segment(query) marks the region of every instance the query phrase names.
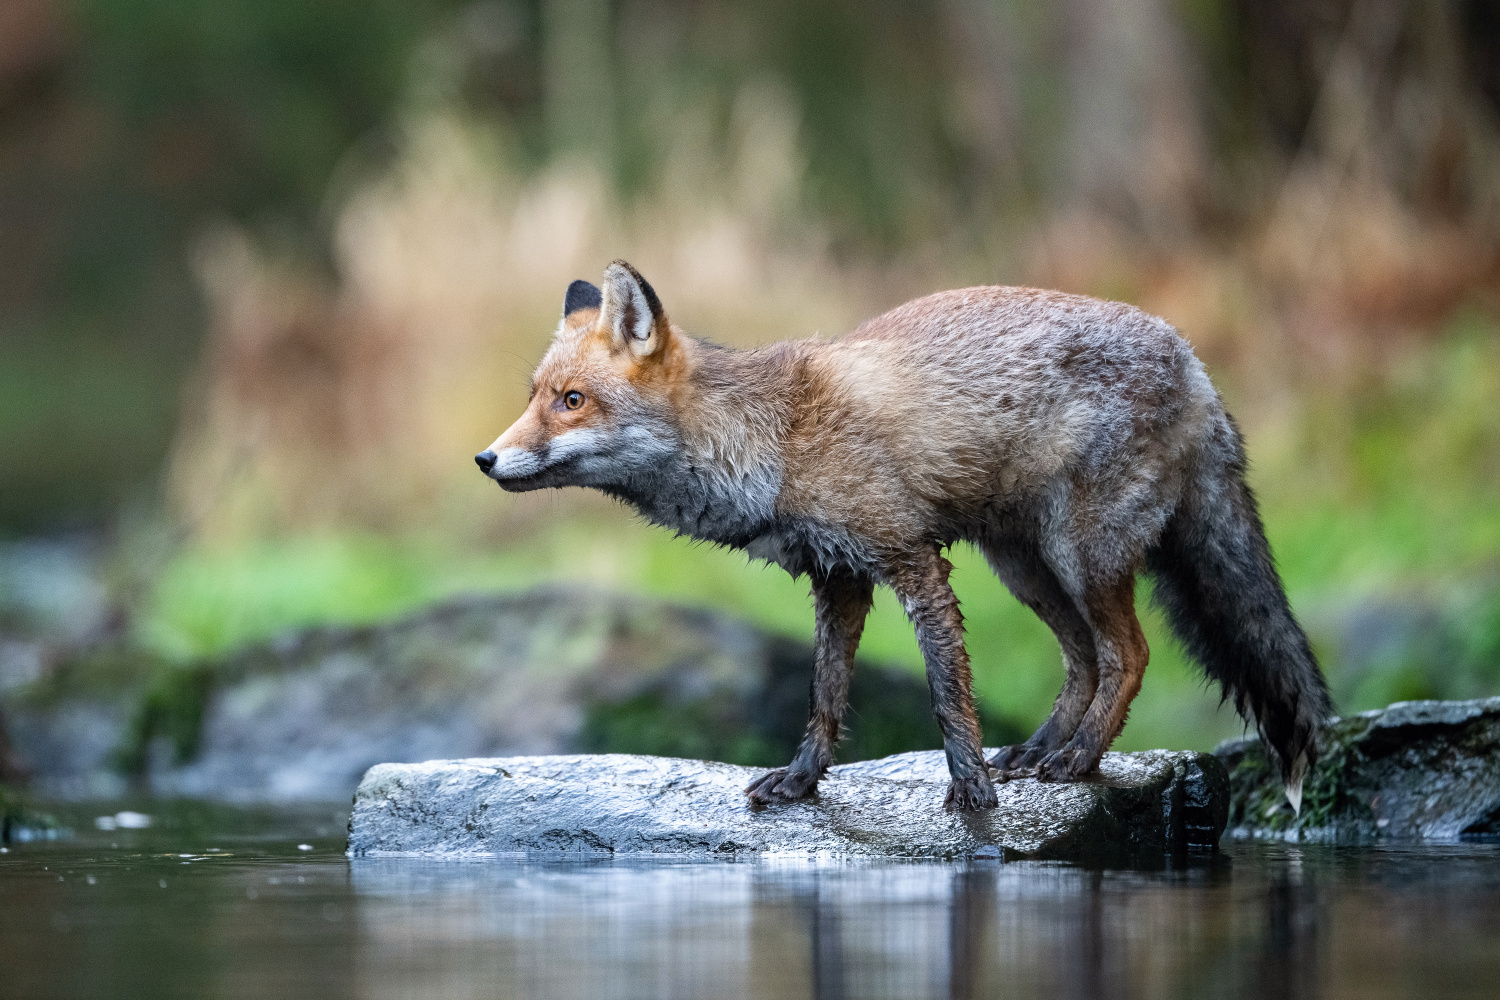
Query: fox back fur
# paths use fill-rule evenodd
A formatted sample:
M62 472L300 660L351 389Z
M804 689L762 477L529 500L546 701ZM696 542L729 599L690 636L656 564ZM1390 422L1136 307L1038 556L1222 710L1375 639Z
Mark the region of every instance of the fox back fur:
M688 336L670 322L654 290L630 265L618 260L605 271L602 290L580 280L569 287L554 342L535 372L528 409L477 461L507 491L587 485L621 499L657 524L764 558L811 580L818 627L810 722L797 757L746 789L758 804L806 797L833 760L854 654L875 584L893 587L917 630L952 777L947 804L978 809L996 804L991 772L1070 781L1092 771L1123 725L1149 656L1133 606L1135 574L1147 571L1179 637L1278 756L1294 808L1329 703L1323 677L1285 596L1248 486L1242 438L1190 346L1164 321L1124 304L1028 288L980 287L943 292L907 303L834 340L792 340L745 352L721 348ZM1068 675L1050 716L1030 739L983 760L959 612L941 550L959 540L977 545L1006 586L1049 625L1060 642Z

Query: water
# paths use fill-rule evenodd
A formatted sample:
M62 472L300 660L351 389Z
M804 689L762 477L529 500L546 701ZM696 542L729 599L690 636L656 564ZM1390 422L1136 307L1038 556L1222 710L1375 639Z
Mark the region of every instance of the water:
M255 812L135 804L154 818L150 828L97 830L91 812L66 817L78 830L73 841L14 843L0 858L0 997L35 997L578 997L992 997L1214 996L1493 997L1500 993L1500 844L1414 850L1234 845L1210 862L1156 872L1092 871L1051 864L571 861L549 860L424 861L343 858L343 811Z

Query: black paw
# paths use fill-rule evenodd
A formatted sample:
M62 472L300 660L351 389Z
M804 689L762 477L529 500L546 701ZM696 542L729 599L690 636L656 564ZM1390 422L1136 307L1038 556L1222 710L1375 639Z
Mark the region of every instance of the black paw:
M1030 773L1050 751L1046 746L1028 742L1021 744L1003 747L987 761L988 765L1008 776L1021 772Z
M771 771L746 787L745 793L752 803L758 805L795 801L809 797L816 788L818 776L783 768Z
M1006 771L1014 769L1015 763L1028 749L1025 744L1018 744L1001 747L987 762L989 766L1001 771Z
M1096 770L1103 753L1092 751L1084 747L1066 746L1042 759L1037 766L1037 779L1041 781L1058 782L1069 782L1078 780Z
M954 778L951 782L944 803L944 808L974 811L982 809L995 808L998 804L998 797L993 783L987 773L963 779Z

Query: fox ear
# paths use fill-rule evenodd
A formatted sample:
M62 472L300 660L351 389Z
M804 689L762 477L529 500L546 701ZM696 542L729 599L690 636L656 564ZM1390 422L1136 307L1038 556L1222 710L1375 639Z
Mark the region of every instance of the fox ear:
M638 358L648 357L664 343L669 327L659 299L649 283L627 262L616 259L604 272L600 320L611 332L616 349L625 349Z
M597 287L586 281L580 279L571 282L566 291L563 308L563 314L565 318L582 309L591 308L599 308L601 301L601 292Z

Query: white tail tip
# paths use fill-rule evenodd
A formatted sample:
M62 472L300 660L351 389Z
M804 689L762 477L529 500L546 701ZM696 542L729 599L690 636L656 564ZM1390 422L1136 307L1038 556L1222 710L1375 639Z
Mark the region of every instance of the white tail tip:
M1305 754L1299 754L1294 761L1291 769L1290 776L1285 785L1285 794L1296 815L1300 817L1300 809L1302 798L1303 780L1307 766L1307 759Z

